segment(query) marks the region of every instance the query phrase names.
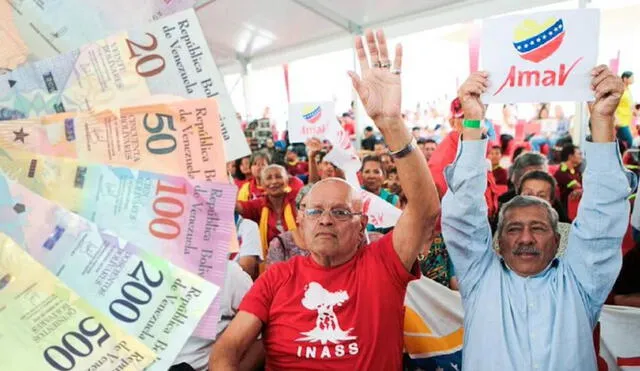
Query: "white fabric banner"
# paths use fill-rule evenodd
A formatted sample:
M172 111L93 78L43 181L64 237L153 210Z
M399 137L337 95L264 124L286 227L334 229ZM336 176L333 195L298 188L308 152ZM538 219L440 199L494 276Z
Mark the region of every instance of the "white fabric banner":
M459 293L451 290L423 276L421 279L411 282L408 287L405 302L406 310L404 328L405 349L411 359L410 370L441 371L464 370L460 367L463 336L463 310ZM640 371L640 308L636 308L605 305L600 318L600 330L599 371Z

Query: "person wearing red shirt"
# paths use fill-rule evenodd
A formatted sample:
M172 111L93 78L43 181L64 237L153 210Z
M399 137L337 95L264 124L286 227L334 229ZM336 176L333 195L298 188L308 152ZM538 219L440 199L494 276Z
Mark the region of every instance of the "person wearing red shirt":
M489 152L488 157L491 163L492 172L495 180L496 184L508 186L508 171L500 165L500 161L502 157L502 153L501 146L497 145L493 145Z
M571 144L569 144L564 146L561 152L561 165L554 175L560 191L560 200L563 207L568 211L568 202L569 198L578 199L582 196L582 175L580 170L580 166L582 163L582 153L578 146Z
M350 117L349 113L343 113L341 120L341 125L342 127L349 136L349 137L352 141L356 139L355 130L355 121Z
M303 176L308 175L309 167L308 163L304 161L300 161L298 154L294 151L293 147L289 147L286 153L286 161L287 159L286 167L288 172L292 177Z
M258 279L241 304L239 312L215 346L209 365L212 370L236 370L242 357L261 332L266 353L266 370L402 370L404 299L408 283L420 275L417 258L432 232L434 223L439 211L439 200L425 160L401 117L401 82L398 70L401 66L401 47L397 46L394 72L388 69L386 42L382 33L377 33L378 47L372 32L368 31L366 37L373 54L371 59L374 67L370 69L361 39L357 39L356 48L363 72L363 79L351 72L354 87L362 99L365 109L383 135L395 157L396 165L408 202L393 232L366 247L361 244L368 218L363 213L360 192L341 179L331 178L317 183L310 192L299 225L311 255L306 257L298 256L272 267Z
M265 190L265 197L261 197L250 201L238 201L236 204L236 211L243 217L258 223L259 227L263 256L267 256L269 242L279 234L296 228L296 219L297 209L295 203L297 192L289 191L287 186L288 180L288 176L283 166L273 164L266 167L262 173L262 179ZM264 265L261 265L261 273L264 269Z
M251 178L239 187L237 199L239 201L247 201L262 198L265 194L265 189L261 183L261 171L267 166L271 164L271 159L265 152L257 152L252 155L250 160ZM288 180L289 191L296 193L304 186L304 183L296 177L289 177Z

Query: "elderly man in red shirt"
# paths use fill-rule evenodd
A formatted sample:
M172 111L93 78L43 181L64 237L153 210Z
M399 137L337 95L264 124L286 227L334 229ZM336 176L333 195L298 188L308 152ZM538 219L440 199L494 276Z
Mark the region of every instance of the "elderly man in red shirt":
M364 77L349 73L367 112L383 135L394 158L408 202L393 231L368 246L360 246L368 219L363 213L359 192L342 180L333 178L318 182L309 194L299 225L310 253L309 257L297 257L272 267L258 279L241 304L239 312L215 347L210 364L212 370L235 370L245 352L262 332L265 347L267 370L398 370L402 369L404 299L408 283L420 275L416 259L431 235L439 210L439 199L426 162L401 117L401 87L400 72L403 50L397 45L394 65L391 71L384 33L367 31L366 37L373 67L369 66L361 38L356 38L356 48Z

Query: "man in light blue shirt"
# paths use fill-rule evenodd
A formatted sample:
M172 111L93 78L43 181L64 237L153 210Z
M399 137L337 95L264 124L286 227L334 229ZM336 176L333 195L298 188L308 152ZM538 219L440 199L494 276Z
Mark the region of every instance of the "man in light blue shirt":
M621 243L628 223L629 205L627 198L635 184L635 176L624 170L614 135L614 113L624 88L620 80L603 65L593 70L593 83L596 99L592 110L593 143L585 143L584 149L588 164L583 180L584 191L578 215L572 227L566 252L561 256L557 256L559 241L557 212L545 201L534 197L519 196L503 206L498 220L499 252L493 250L484 192L486 185L486 140L481 140L481 129L470 128L472 121L464 128L456 162L445 170L448 188L442 203L442 231L458 276L465 314L465 331L462 369L495 371L493 370L597 371L592 334L604 302L614 283L621 266ZM487 73L478 72L471 75L460 89L460 96L466 120L483 120L484 111L480 98L488 83Z

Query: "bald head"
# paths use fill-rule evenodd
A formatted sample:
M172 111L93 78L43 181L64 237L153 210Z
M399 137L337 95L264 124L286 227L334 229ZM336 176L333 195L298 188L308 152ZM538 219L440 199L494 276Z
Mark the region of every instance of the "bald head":
M353 212L362 212L362 199L360 195L360 190L356 189L346 181L340 178L327 178L316 183L309 192L307 196L307 203L310 203L317 199L323 200L328 195L344 195L344 203L349 206Z

